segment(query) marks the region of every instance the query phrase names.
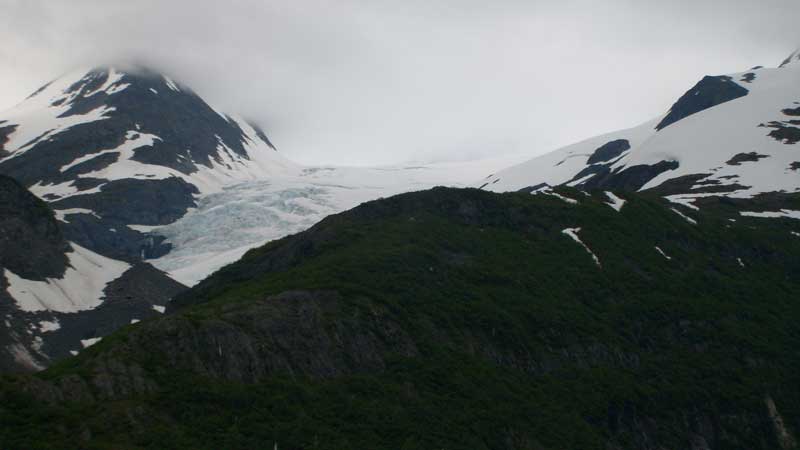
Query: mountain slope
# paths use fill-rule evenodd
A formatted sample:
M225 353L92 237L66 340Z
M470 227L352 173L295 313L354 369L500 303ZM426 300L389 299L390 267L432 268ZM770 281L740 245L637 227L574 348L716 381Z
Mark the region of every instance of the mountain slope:
M706 77L679 99L665 115L633 128L589 139L501 171L480 182L481 187L494 191L530 190L563 184L589 189L661 190L663 194L677 195L676 201L690 203L713 194L734 198L750 198L764 193L797 192L800 187L800 124L800 68L796 52L777 69L755 68L747 72L715 77Z
M147 69L118 70L110 67L72 72L46 85L15 108L1 115L3 142L0 173L14 177L64 216L65 232L70 239L105 256L130 262L167 253L170 246L141 232L150 226L164 225L175 221L196 205L196 198L201 194L219 191L226 184L262 178L296 168L277 153L263 131L240 119L217 112L192 91L169 78Z
M538 195L438 188L367 203L347 212L329 217L309 230L254 250L176 299L169 315L127 327L78 356L35 376L5 378L0 393L1 445L5 448L189 448L339 448L561 449L683 448L738 449L794 448L800 423L800 390L797 382L800 275L800 229L793 219L732 218L725 208L680 214L659 197L619 192L585 194L568 188Z
M181 83L146 68L105 68L72 71L43 87L13 109L0 114L0 173L15 177L54 209L58 228L68 246L69 262L82 274L91 266L105 276L67 284L60 271L52 282L44 283L49 275L29 277L13 271L4 276L3 288L10 310L43 315L42 307L59 316L59 329L46 332L51 339L44 348L53 347L57 335L69 335L57 349L45 353L51 359L82 349L81 340L90 341L152 313L149 303L144 310L125 307L125 295L117 308L112 293L136 281L158 306L181 287L144 262L152 264L180 283L194 284L217 269L239 258L249 248L306 229L329 214L336 213L368 200L445 183L453 184L464 166L428 165L371 168L299 167L280 156L263 131L240 118L221 113ZM30 320L10 314L8 329L31 329ZM476 177L473 173L456 183L465 186ZM34 367L45 365L51 360L43 357ZM41 303L31 292L47 299Z
M11 178L0 176L0 302L0 371L40 370L54 360L65 357L124 324L156 314L153 308L163 308L169 298L185 288L149 265L141 263L134 265L108 259L65 239L59 223L48 206Z
M172 249L164 236L148 233L153 227L173 223L195 207L201 195L218 192L228 185L294 171L298 168L280 156L262 130L241 119L216 111L190 89L161 74L145 68L120 69L110 67L75 70L42 87L17 106L0 115L0 174L12 177L46 202L56 215L49 227L57 231L62 249L51 248L59 257L30 271L20 266L7 266L0 283L5 303L2 339L19 344L32 363L19 367L14 357L6 368L36 369L78 350L117 328L153 314L184 287L144 261L167 254ZM13 207L0 216L0 220L17 220ZM35 229L28 234L33 240L42 238ZM36 249L18 242L16 250Z

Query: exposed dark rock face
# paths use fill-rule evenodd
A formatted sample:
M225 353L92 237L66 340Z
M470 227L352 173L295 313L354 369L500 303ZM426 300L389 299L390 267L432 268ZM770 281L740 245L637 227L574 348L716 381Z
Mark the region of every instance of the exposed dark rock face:
M194 204L193 196L199 192L194 186L178 178L169 178L161 180L124 179L112 181L104 184L99 188L99 192L89 195L75 195L52 203L56 209L81 208L88 208L103 217L112 220L118 220L126 223L146 225L157 225L172 222L183 216L188 208ZM152 205L159 205L157 210Z
M145 320L162 314L153 307L165 308L171 298L187 288L170 278L149 264L140 263L133 266L120 277L109 284L105 290L105 300L99 307L79 313L71 314L52 313L53 319L58 320L60 329L43 334L42 350L52 362L70 356L70 352L82 349L81 340L106 336L134 321Z
M190 368L208 376L239 382L254 383L271 376L285 375L330 378L356 372L367 373L386 370L387 365L386 356L392 354L407 357L417 356L419 352L412 337L396 322L389 311L377 304L372 304L370 317L348 318L342 308L340 296L333 292L309 292L295 291L273 296L251 304L242 309L232 308L214 321L198 327L180 316L168 317L166 326L159 326L137 334L131 344L131 351L138 351L142 344L165 354L170 367ZM167 336L178 336L179 345L173 347L174 340Z
M790 126L782 122L775 122L771 122L766 126L775 129L769 133L769 136L776 140L788 145L793 145L800 142L800 128L794 126Z
M742 79L740 80L741 82L750 83L756 79L756 74L751 72L743 75Z
M77 243L109 257L131 261L157 257L169 252L170 246L163 243L163 238L149 235L128 228L127 224L144 225L156 225L170 223L183 216L189 208L194 205L194 195L199 193L194 186L178 178L173 177L161 180L148 180L126 179L113 181L103 184L96 193L85 195L75 195L52 203L55 209L84 208L92 211L97 215L87 214L71 215L68 223L64 226L66 235Z
M726 164L736 166L740 165L745 162L757 162L761 159L770 157L767 155L763 155L756 152L750 152L748 153L739 153L726 162Z
M800 50L798 50L788 57L781 63L780 67L785 67L792 63L796 61L800 61Z
M593 164L612 160L631 148L630 143L628 140L621 139L613 141L607 143L595 150L588 160L586 164Z
M610 174L611 172L610 164L594 164L586 167L579 172L569 181L564 184L569 184L577 181L589 176L590 175L595 175L592 179L600 177L604 177ZM584 185L588 181L584 181L579 184Z
M249 157L244 147L247 138L236 123L218 113L187 87L169 82L160 74L146 70L124 73L120 83L130 84L127 88L112 95L102 91L86 98L83 94L97 90L109 79L110 70L95 69L65 92L76 96L64 116L84 114L100 107L115 108L109 119L75 126L58 134L57 139L37 141L33 147L25 153L0 164L0 171L12 175L26 186L38 181L55 184L74 179L76 175L97 169L98 165L74 167L71 172L61 173L60 168L83 156L118 147L130 132L148 133L160 137L150 146L135 150L134 159L140 162L164 166L189 174L198 171L198 165L211 166L221 140L234 152L245 158Z
M18 309L15 301L6 291L6 279L0 276L0 373L27 372L40 370L57 361L83 350L84 346L81 341L104 337L134 321L144 320L160 315L159 309L163 311L171 298L187 288L148 264L139 263L130 268L119 278L108 285L105 290L105 300L98 308L72 313L64 313L49 311L29 312ZM54 330L41 329L43 323L59 324Z
M743 189L747 189L747 187L737 183L727 184L721 184L720 179L706 179L713 174L708 173L700 174L686 175L667 180L655 187L648 189L647 192L662 196L693 193L717 193L722 194ZM719 178L723 179L734 179L738 176L728 176Z
M706 76L696 85L679 99L672 107L668 115L655 127L659 131L674 123L679 121L689 116L710 108L747 95L750 92L736 83L729 76Z
M16 130L17 126L14 125L4 126L1 125L5 122L0 120L0 158L4 157L8 154L4 147L5 144L8 140L8 136Z
M158 258L168 253L172 247L163 236L133 230L127 226L128 222L117 220L102 219L88 213L73 213L65 214L64 220L69 222L63 225L64 234L69 240L87 248L93 249L99 253L115 259L134 262L144 259Z
M21 276L31 279L42 280L47 277L58 277L64 274L67 263L65 253L69 248L54 217L47 204L29 192L13 179L0 175L0 268L6 268Z
M69 356L70 352L82 349L81 340L105 336L134 319L144 319L158 314L152 305L165 307L170 298L186 288L148 264L136 264L105 288L105 302L95 309L68 314L49 311L27 312L18 308L16 301L7 291L6 269L25 279L41 281L63 278L69 263L67 253L73 251L68 240L75 241L82 237L90 240L84 244L108 245L110 254L114 252L115 244L91 241L103 234L94 235L88 230L84 236L73 236L77 226L65 234L47 204L28 191L13 179L0 175L0 372L13 372L39 370L56 360ZM87 214L77 214L64 217L76 223ZM52 329L44 329L42 323L58 324ZM128 229L121 226L119 232L124 232Z
M0 161L0 173L12 176L27 187L37 184L45 186L70 184L79 192L65 198L50 194L43 195L56 209L81 208L93 211L93 216L83 215L63 225L66 234L81 245L109 257L134 261L167 253L171 247L152 241L150 236L128 229L126 225L165 225L183 216L189 208L195 206L196 187L177 177L151 179L131 173L132 178L107 180L96 173L119 161L121 154L113 150L130 141L152 134L152 145L143 145L133 149L132 161L172 169L187 175L216 164L226 164L220 153L249 159L246 146L260 140L275 150L262 128L253 127L254 132L244 133L241 123L216 111L188 88L150 70L142 69L120 72L103 68L92 70L65 90L61 99L52 104L67 109L59 117L80 115L103 108L109 111L104 119L72 126L51 137L40 136L32 140L25 152ZM12 125L0 128L0 143L14 130ZM102 89L111 82L114 89ZM43 95L44 87L33 95Z
M792 170L796 170L794 171L800 170L800 162L795 162L791 163L789 168Z
M623 154L631 148L629 140L619 139L607 143L595 150L587 161L587 166L571 178L565 185L574 186L584 189L638 190L653 178L666 171L676 169L679 164L675 161L662 161L653 165L641 165L612 169L612 164Z
M579 186L586 189L625 190L635 191L640 189L652 179L661 174L668 171L677 169L680 164L676 161L662 161L653 165L639 165L627 167L613 172L607 169L598 173L598 175L588 180Z
M800 107L795 107L797 108L789 108L782 110L782 113L789 116L800 116Z
M520 192L529 193L531 193L551 186L546 183L541 183L536 185L527 187L520 190Z

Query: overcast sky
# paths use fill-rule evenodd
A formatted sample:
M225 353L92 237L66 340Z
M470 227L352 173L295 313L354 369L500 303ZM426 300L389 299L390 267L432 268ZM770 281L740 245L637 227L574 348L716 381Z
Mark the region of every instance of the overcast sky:
M338 0L190 0L0 0L0 110L13 106L45 82L78 66L140 59L166 71L223 109L247 116L262 124L281 152L302 163L381 164L411 161L457 160L522 153L533 156L593 135L632 126L665 112L673 101L704 75L738 72L756 65L774 66L800 45L799 0Z

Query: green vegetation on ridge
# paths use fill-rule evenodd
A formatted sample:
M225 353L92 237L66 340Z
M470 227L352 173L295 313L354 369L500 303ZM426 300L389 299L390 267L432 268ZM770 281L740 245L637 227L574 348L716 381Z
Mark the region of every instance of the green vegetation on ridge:
M560 188L559 193L579 201L577 206L551 195L505 194L439 188L375 201L328 218L308 231L257 248L178 298L170 315L126 328L81 354L36 376L3 379L0 394L0 449L98 448L231 448L332 449L535 449L689 448L701 439L714 449L768 449L793 444L781 439L767 406L772 400L790 436L800 429L800 304L800 238L790 234L800 228L790 220L738 219L733 223L723 214L690 213L700 222L692 226L659 198L619 193L627 202L620 213L607 205L605 196ZM580 227L579 237L601 261L599 268L586 250L562 231Z

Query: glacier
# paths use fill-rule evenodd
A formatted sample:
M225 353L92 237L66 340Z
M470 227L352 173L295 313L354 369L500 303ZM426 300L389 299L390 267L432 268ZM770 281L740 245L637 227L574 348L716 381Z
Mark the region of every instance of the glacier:
M477 161L380 167L305 167L298 173L277 174L269 178L232 184L200 197L195 208L174 223L163 226L145 228L148 233L164 236L174 248L165 256L147 261L182 283L191 287L216 270L237 260L249 249L309 228L327 216L352 208L364 202L405 192L428 189L437 186L466 187L472 185L486 167L505 167L508 157Z

